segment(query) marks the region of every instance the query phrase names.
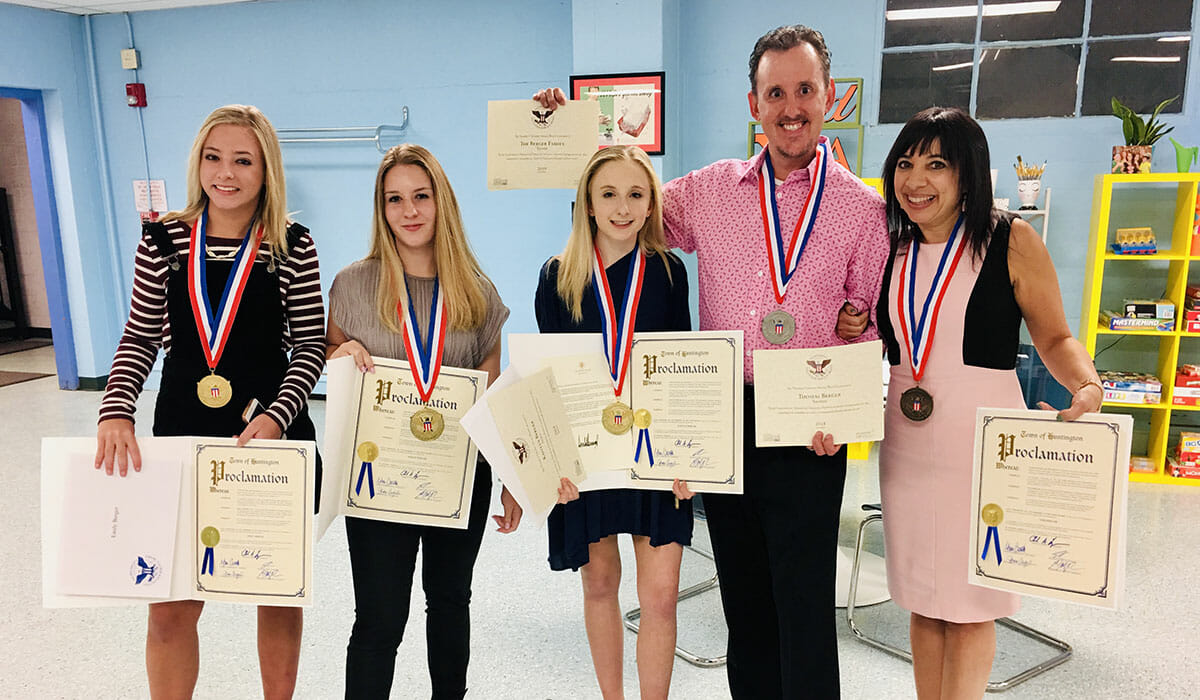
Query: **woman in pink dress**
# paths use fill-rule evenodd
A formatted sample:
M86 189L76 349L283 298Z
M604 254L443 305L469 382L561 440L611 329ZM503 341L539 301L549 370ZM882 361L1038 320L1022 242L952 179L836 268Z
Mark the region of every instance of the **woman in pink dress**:
M992 208L988 146L982 128L962 110L934 107L916 114L901 131L884 164L884 188L893 249L892 262L885 274L876 318L891 366L880 471L889 591L897 604L911 611L910 630L917 695L921 699L980 698L985 691L995 649L995 620L1015 613L1019 604L1018 596L968 584L965 567L969 555L971 469L976 407L1025 407L1014 369L1021 321L1025 320L1036 349L1055 378L1074 393L1071 406L1059 413L1063 421L1100 408L1103 392L1090 356L1068 329L1053 264L1040 236L1025 221Z

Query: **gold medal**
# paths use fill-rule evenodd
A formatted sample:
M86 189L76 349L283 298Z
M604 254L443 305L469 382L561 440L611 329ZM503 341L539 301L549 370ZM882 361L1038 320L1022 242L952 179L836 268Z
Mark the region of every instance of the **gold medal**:
M984 506L981 510L981 518L984 523L990 527L997 527L1003 520L1003 510L998 504L991 503Z
M197 384L197 393L199 401L204 405L210 408L220 408L228 404L232 397L232 390L230 382L220 375L213 373L200 380Z
M438 411L428 407L424 407L414 413L410 420L410 430L417 439L424 441L431 441L441 437L445 427L444 418Z
M366 441L357 446L357 454L363 462L372 462L379 456L379 448L374 442Z
M634 411L633 420L635 426L640 429L648 429L651 424L651 413L645 408Z
M615 435L621 435L626 433L632 428L634 417L633 412L629 406L619 401L615 401L604 408L602 414L602 423L605 430Z
M219 532L216 527L208 526L202 529L200 536L202 543L207 547L213 547L217 546L220 540Z

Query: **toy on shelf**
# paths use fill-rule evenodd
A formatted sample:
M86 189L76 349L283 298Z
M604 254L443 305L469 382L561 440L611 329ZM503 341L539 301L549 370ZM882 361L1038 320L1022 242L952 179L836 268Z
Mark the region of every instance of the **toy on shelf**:
M1173 454L1169 455L1165 472L1171 476L1187 478L1200 478L1200 433L1190 432L1180 432L1180 437Z
M1108 310L1102 310L1099 315L1100 325L1108 330L1114 331L1127 330L1170 332L1175 329L1175 318L1139 318L1126 316L1116 311Z
M1192 233L1190 247L1190 254L1194 256L1200 255L1200 195L1198 195L1195 201L1196 202L1193 220Z
M1155 473L1156 469L1154 461L1147 456L1131 456L1130 463L1130 472L1147 473Z
M1154 375L1142 373L1118 371L1104 371L1099 373L1104 393L1104 401L1135 404L1157 404L1161 402L1162 392L1162 383Z
M1121 254L1153 254L1157 252L1157 245L1155 235L1150 227L1133 227L1129 228L1118 228L1116 232L1116 241L1111 247L1114 253Z
M1134 318L1149 318L1162 320L1175 318L1175 304L1167 299L1150 300L1142 299L1126 299L1124 303L1124 316Z
M1200 406L1200 366L1188 364L1178 366L1172 394L1172 401L1173 405Z

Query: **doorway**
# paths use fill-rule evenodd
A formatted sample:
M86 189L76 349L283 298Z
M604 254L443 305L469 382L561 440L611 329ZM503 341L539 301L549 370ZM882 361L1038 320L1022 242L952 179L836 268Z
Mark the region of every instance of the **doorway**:
M78 389L79 382L69 309L56 201L53 184L43 96L41 91L0 87L0 147L4 154L0 168L0 185L4 201L0 203L0 251L5 259L0 272L0 340L19 343L18 350L49 340L53 342L54 367L61 389ZM6 227L11 236L4 236Z

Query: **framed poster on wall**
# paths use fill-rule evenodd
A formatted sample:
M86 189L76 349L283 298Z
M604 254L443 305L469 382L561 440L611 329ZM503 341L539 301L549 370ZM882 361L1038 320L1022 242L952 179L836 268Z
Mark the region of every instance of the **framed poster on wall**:
M633 145L641 147L650 155L662 155L664 151L664 72L581 75L570 77L570 100L596 100L600 106L600 117L598 125L598 144L600 148L613 145Z

